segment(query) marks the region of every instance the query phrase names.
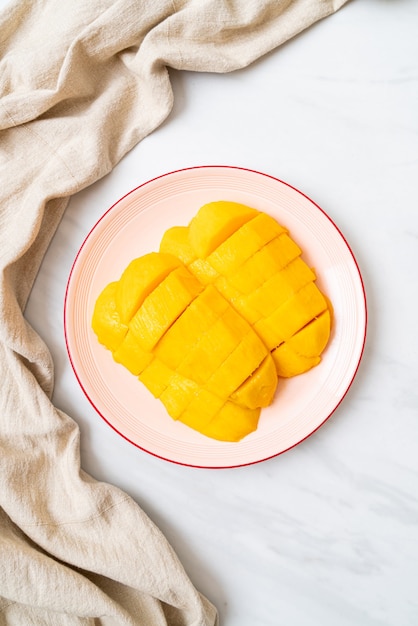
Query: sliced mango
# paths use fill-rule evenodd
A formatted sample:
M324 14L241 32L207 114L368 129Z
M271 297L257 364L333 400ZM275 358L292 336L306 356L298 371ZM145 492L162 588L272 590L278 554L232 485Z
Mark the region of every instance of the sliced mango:
M248 377L248 372L253 373L259 366L268 354L266 347L254 331L251 328L249 331L236 346L236 347L222 363L219 367L207 380L205 386L215 393L222 394L225 398L235 391Z
M155 348L155 354L165 363L173 369L177 368L184 358L198 343L202 337L221 317L229 307L228 303L216 289L211 284L198 295L170 327L157 344Z
M315 275L306 263L299 256L268 279L261 286L246 297L246 301L249 307L257 311L261 314L265 316L271 315L274 311L295 295L299 290L315 280Z
M214 284L217 289L247 321L252 325L262 317L262 314L250 306L245 295L244 295L233 286L226 277L220 276L215 282Z
M313 282L309 283L267 317L260 320L254 324L254 328L269 349L273 349L291 337L311 321L318 315L326 310L327 306L324 296Z
M169 367L157 358L153 358L149 365L141 372L138 378L147 388L152 393L155 398L159 398L169 384L174 373L173 369Z
M183 358L177 367L177 371L184 376L190 378L200 384L205 384L208 379L223 366L224 362L246 337L247 333L252 332L248 323L229 305L222 316L203 334L192 348L184 354ZM248 369L249 365L245 364L248 373Z
M153 354L141 348L132 331L128 330L122 341L112 354L115 361L121 364L129 370L133 374L137 376L149 365L153 358Z
M327 310L316 317L299 331L290 338L287 342L292 349L299 354L308 357L313 357L321 354L327 345L330 336L331 324L331 316L329 310Z
M231 400L241 406L253 409L266 407L270 405L273 399L277 385L277 376L276 367L272 357L269 353L264 360L259 366L235 391L231 393Z
M155 288L146 298L131 320L129 327L136 338L141 348L145 350L152 350L163 335L191 302L203 289L202 285L183 265L174 270L159 284Z
M262 247L235 271L228 274L228 280L231 286L232 286L244 294L249 294L257 289L292 261L301 255L302 252L298 245L291 239L287 233L284 233L274 238Z
M285 229L278 224L275 220L265 213L259 213L240 227L234 232L213 251L206 259L209 263L219 274L227 276L238 268L263 246L278 235L285 232Z
M197 383L175 372L174 372L167 386L161 394L160 399L170 416L175 420L179 419L202 389Z
M183 423L192 428L204 434L206 429L210 423L223 406L226 400L212 393L203 387L200 387L198 392L187 406L182 412L178 419Z
M166 254L150 253L132 261L125 270L117 284L116 297L116 305L122 322L128 324L139 307L145 299L160 282L174 269L181 266L180 260L172 255Z
M217 278L218 274L214 268L210 264L207 260L198 258L189 263L188 267L192 274L201 282L206 285L214 282Z
M197 257L201 258L205 258L242 225L256 215L258 211L245 205L233 202L223 201L216 201L202 206L194 218L193 217L189 225L189 240L193 250Z
M196 256L189 241L189 230L187 226L175 226L166 230L161 240L159 249L160 253L170 254L176 257L186 265L187 265L196 259Z
M197 257L189 241L189 228L186 226L174 226L167 230L164 234L160 243L160 252L170 254L175 256L187 266L193 275L197 277L203 284L210 284L217 278L218 274L214 268L206 260Z
M119 313L116 306L115 294L118 286L117 282L111 282L105 287L96 300L92 318L92 327L97 336L99 342L112 351L116 349L122 341L128 330L128 326L121 322Z
M231 402L226 402L211 421L201 431L207 436L218 440L230 442L235 442L239 441L257 429L261 408L250 409L238 406Z
M272 357L275 363L278 376L289 378L306 372L318 365L321 359L319 355L313 356L304 356L295 352L287 342L285 342L272 351Z
M204 205L187 226L175 226L164 232L158 253L150 253L131 262L118 281L109 284L97 298L91 325L99 341L112 351L113 358L135 375L164 406L170 416L208 437L229 442L239 441L257 428L261 409L270 405L275 396L278 379L299 375L317 365L329 340L332 320L332 305L317 287L315 273L303 260L301 250L285 228L270 216L256 209L232 202L218 201Z

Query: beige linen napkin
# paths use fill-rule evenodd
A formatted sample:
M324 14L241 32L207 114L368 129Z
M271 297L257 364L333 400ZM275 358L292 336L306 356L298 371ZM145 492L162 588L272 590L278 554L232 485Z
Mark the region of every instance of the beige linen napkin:
M48 349L27 323L22 313L41 261L71 195L108 173L129 150L160 124L171 110L172 96L167 67L198 71L226 72L243 67L318 20L340 8L346 0L19 0L10 2L0 15L0 524L0 625L161 625L192 626L216 624L216 609L196 591L165 538L128 495L85 474L79 467L79 431L75 422L52 405L53 367Z

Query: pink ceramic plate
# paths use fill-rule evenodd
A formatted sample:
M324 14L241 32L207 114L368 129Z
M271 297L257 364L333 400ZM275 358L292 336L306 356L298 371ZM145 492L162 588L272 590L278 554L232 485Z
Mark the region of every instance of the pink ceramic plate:
M89 400L104 420L118 433L139 448L166 460L191 466L213 468L234 467L262 461L288 450L317 430L331 415L344 397L356 374L364 347L366 328L366 305L363 284L356 261L343 236L326 214L306 196L282 181L261 173L235 167L209 166L181 170L161 176L138 187L120 200L104 214L86 238L75 260L68 283L65 305L65 333L68 352L77 379ZM319 287L330 297L334 308L334 325L331 339L320 365L304 375L288 380L280 380L276 398L272 406L262 411L258 429L239 443L226 443L212 440L171 419L163 407L133 375L113 361L110 353L98 343L91 329L91 318L96 298L106 284L119 278L123 270L133 258L157 250L164 230L173 225L186 225L202 204L219 199L241 202L270 214L287 227L304 252L304 259L316 269Z

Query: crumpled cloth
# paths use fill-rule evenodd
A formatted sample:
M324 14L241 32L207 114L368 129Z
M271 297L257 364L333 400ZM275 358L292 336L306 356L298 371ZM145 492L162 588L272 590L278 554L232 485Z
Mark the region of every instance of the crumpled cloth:
M173 99L167 68L198 71L227 72L246 66L315 22L337 10L348 0L12 0L0 14L0 519L0 626L140 625L211 626L217 623L217 610L194 587L172 549L155 525L129 496L113 486L95 480L80 469L78 424L52 405L53 365L48 348L25 320L23 311L40 263L71 195L108 173L129 150L168 117Z

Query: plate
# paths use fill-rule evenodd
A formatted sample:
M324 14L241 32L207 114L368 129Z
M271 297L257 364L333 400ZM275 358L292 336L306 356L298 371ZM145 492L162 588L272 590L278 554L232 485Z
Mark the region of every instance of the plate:
M287 183L266 174L242 168L226 166L202 166L175 171L146 182L123 197L104 214L87 236L75 259L67 285L64 310L65 339L71 364L81 387L98 414L120 435L137 447L165 460L193 467L216 468L238 467L266 460L294 447L313 433L331 416L346 394L357 372L364 348L367 320L365 291L357 262L343 235L322 209L305 195ZM99 344L91 328L91 319L96 298L106 284L119 278L123 270L133 258L157 250L163 232L172 225L186 225L202 204L221 199L244 203L270 214L286 227L303 251L303 258L316 269L318 286L330 297L334 310L334 322L330 341L318 366L303 375L287 380L280 379L274 404L262 411L258 429L238 443L221 442L210 439L171 419L164 408L132 374L114 362L109 351Z

